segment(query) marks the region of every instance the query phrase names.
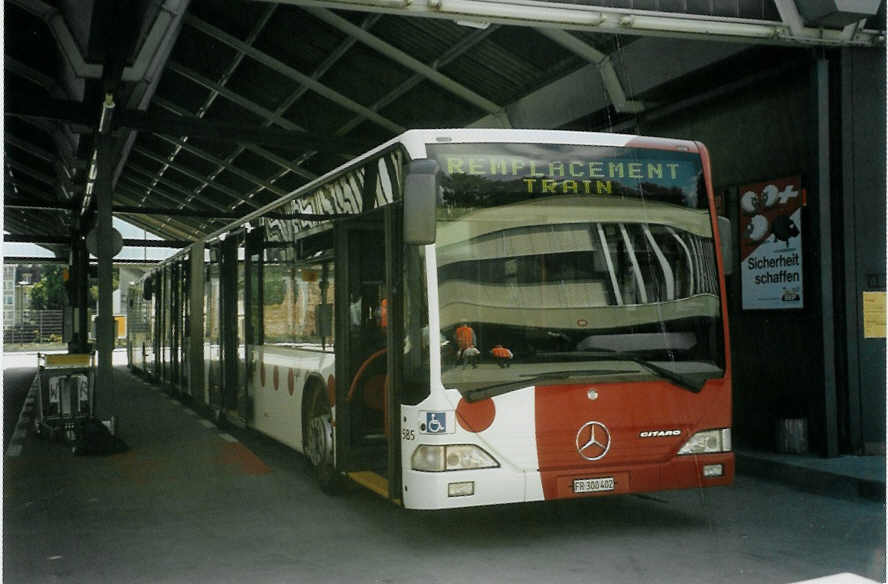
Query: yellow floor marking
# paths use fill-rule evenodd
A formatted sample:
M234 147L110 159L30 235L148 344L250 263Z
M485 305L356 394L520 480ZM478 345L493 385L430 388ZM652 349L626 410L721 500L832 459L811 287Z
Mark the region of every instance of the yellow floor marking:
M348 472L349 478L360 485L370 490L387 499L389 498L388 489L388 483L387 479L376 473L371 471Z

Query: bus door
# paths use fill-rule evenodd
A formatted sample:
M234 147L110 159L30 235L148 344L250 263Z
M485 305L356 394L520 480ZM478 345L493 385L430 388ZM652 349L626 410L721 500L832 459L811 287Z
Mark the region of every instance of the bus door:
M394 350L396 311L393 304L398 300L392 295L392 230L391 209L385 208L355 219L341 222L336 227L335 353L336 357L336 465L339 470L347 472L352 479L388 498L399 499L400 481L399 432L399 409L393 395L396 384L392 374L397 368L392 362L399 352Z
M263 266L261 259L263 253L264 229L260 227L246 234L243 242L244 250L243 274L244 284L240 293L244 306L244 346L245 352L241 360L241 393L238 405L240 415L247 421L253 421L253 396L251 388L253 376L261 359L260 348L264 343L262 310L263 304L262 294Z
M173 314L171 310L172 295L171 276L171 266L166 266L161 270L162 278L163 300L161 307L162 313L161 357L160 374L161 383L166 390L170 392L171 382L171 351L172 333L173 327L172 322Z
M224 243L208 246L209 262L206 267L205 307L206 311L204 321L205 330L204 337L205 346L204 355L206 362L206 388L205 399L212 410L217 413L222 411L224 407L224 395L223 391L224 375L224 368L222 364L222 355L224 319L222 317L222 267Z
M222 390L222 408L228 420L238 425L244 425L247 418L246 383L245 309L246 305L245 298L246 283L245 276L245 240L243 231L228 234L221 247L222 255L220 281L221 313L220 317L223 379Z
M154 323L155 333L152 342L153 351L152 368L151 374L158 382L162 382L162 350L164 334L163 307L165 301L163 285L163 270L158 270L152 278L152 284L154 288L154 311L155 319Z
M181 338L180 351L180 365L179 386L182 391L190 396L191 392L190 375L191 351L190 340L191 336L190 323L191 302L190 287L190 270L191 266L190 253L186 253L180 264L180 299L181 304L180 315Z

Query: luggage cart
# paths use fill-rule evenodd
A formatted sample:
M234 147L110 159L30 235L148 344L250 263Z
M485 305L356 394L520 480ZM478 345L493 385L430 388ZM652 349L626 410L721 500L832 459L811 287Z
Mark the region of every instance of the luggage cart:
M38 388L37 413L34 420L34 431L39 436L45 436L53 440L61 439L72 444L77 440L79 430L84 422L93 417L95 381L93 354L46 354L38 353Z

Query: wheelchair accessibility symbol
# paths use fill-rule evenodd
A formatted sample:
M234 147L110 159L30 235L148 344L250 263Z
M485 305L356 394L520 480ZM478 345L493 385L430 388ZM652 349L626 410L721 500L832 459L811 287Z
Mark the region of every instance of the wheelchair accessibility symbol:
M426 428L428 433L446 433L446 417L445 412L426 412Z

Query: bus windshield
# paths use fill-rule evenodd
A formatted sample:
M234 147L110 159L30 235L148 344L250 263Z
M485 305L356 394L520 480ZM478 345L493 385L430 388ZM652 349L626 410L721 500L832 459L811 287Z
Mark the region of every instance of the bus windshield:
M657 378L699 391L703 380L724 374L724 346L712 224L700 157L693 153L640 148L533 144L434 144L427 148L442 170L442 192L438 210L436 252L441 342L442 383L467 395L490 395L529 385L549 385L574 381L625 381Z

